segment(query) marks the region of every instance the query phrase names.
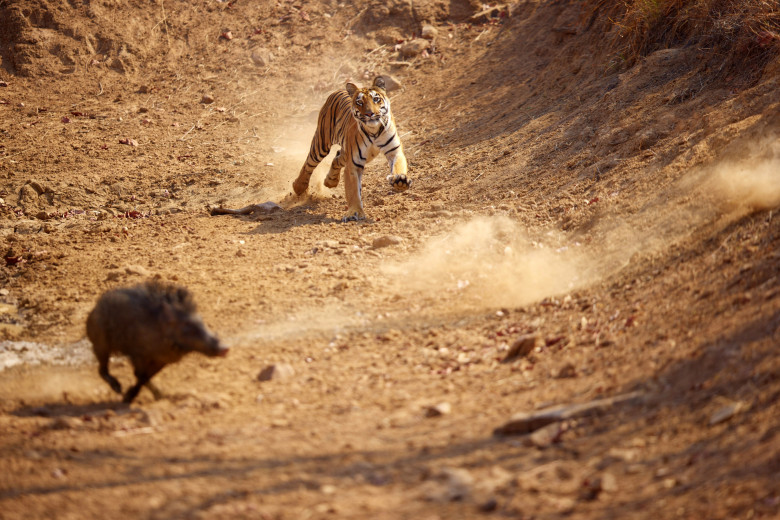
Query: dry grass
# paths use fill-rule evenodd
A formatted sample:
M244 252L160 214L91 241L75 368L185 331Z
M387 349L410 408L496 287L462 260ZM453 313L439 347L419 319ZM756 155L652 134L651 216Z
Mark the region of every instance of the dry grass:
M659 49L695 45L728 66L752 70L761 69L771 58L780 54L780 3L776 0L594 0L590 2L593 15L607 18L612 26L618 61L627 66L633 65L637 59Z

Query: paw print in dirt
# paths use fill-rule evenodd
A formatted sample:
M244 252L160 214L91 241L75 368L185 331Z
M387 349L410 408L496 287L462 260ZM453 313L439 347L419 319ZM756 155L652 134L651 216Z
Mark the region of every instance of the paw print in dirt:
M388 175L388 180L395 191L399 192L407 190L411 185L411 180L405 175Z

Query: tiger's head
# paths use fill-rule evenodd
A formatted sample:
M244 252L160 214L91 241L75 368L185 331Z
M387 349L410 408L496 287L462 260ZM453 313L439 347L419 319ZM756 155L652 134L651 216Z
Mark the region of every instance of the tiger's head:
M385 89L385 79L381 76L377 76L374 81L372 86L363 88L359 87L353 83L347 83L346 89L352 100L352 111L353 115L358 122L360 124L370 132L375 132L379 129L381 125L387 125L390 112L390 102Z

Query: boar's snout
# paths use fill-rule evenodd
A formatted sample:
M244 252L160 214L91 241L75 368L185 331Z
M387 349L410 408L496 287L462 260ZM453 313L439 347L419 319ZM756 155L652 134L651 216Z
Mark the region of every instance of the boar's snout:
M225 346L216 338L214 338L213 346L212 347L210 353L211 356L225 357L229 351L229 347Z

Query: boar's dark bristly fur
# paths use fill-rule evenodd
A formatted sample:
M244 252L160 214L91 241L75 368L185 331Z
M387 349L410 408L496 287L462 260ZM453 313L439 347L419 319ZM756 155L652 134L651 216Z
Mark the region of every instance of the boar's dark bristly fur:
M228 351L206 327L196 312L196 306L191 294L186 288L153 280L136 286L111 290L101 295L87 319L87 333L99 364L99 375L118 393L123 393L119 381L109 373L108 364L112 353L124 354L131 360L137 382L124 395L123 401L130 404L135 398L143 385L147 385L157 397L158 393L149 380L165 366L178 361L189 352L197 351L209 356L224 356Z

